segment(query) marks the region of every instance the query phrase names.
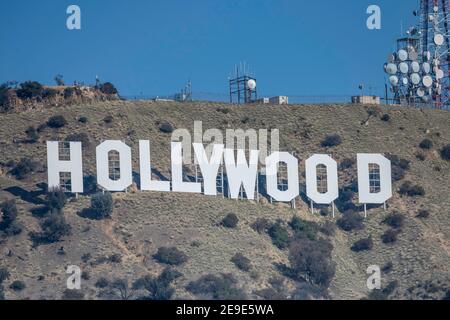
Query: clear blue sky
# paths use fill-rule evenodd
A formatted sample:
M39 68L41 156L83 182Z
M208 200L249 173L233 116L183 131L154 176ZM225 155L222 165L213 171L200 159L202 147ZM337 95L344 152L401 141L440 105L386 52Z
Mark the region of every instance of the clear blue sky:
M389 52L394 49L396 37L400 35L400 20L406 26L414 21L412 11L416 8L417 0L210 0L71 0L24 0L20 1L2 1L0 13L0 38L2 43L0 51L0 82L11 80L23 81L32 79L51 85L55 75L61 73L69 84L75 80L93 83L97 73L103 81L112 81L123 95L173 93L181 89L188 79L192 79L194 91L226 93L228 89L227 77L237 62L246 61L257 75L259 95L285 94L290 95L343 95L356 93L359 82L376 87L376 93L383 93L384 79L383 64ZM66 9L71 3L81 6L82 31L70 31L66 29ZM369 4L378 4L382 10L382 30L371 31L366 28L366 10Z

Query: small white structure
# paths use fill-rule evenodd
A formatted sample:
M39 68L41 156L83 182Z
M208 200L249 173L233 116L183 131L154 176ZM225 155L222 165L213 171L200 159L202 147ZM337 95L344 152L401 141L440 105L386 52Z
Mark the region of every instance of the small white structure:
M286 96L277 96L269 98L269 103L272 104L277 105L281 105L288 104L288 97Z
M380 97L376 96L352 96L351 100L352 104L374 105L379 105L381 104Z

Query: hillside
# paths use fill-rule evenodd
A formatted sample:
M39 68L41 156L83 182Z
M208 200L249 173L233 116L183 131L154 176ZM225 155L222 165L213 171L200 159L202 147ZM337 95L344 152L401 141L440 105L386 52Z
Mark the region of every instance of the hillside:
M0 239L0 266L6 267L11 276L5 282L5 298L10 299L60 299L66 287L66 266L77 265L85 272L81 290L87 299L113 298L95 284L102 277L109 279L124 278L130 283L142 276L159 274L166 267L153 257L160 247L175 247L185 253L187 261L174 268L183 274L173 282L175 293L173 298L201 298L185 287L205 274L231 273L249 298L261 298L260 290L269 288L286 299L307 297L341 299L360 299L368 296L366 268L371 265L383 267L382 288L391 287L386 295L391 299L441 299L450 286L450 163L441 157L440 150L450 143L450 111L409 109L402 107L374 107L347 105L238 106L225 104L196 102L188 103L137 101L110 101L87 104L33 109L26 112L0 115L0 202L15 198L19 212L17 220L22 229L21 234L5 236ZM82 195L69 201L64 208L64 215L73 231L56 243L33 245L29 233L40 229L41 216L37 213L45 198L46 168L46 140L63 140L76 133L86 133L89 143L84 152L84 175L95 174L95 146L105 139L124 140L133 150L133 171L139 172L138 153L138 139L149 139L152 143L152 163L165 177L170 177L170 134L160 131L161 124L168 122L175 128L186 128L192 132L194 121L203 121L203 131L211 128L280 129L280 149L296 154L300 162L300 183L304 184L304 160L314 153L328 153L340 164L346 159L356 159L356 153L382 153L398 157L402 173L394 184L394 197L388 201L387 213L380 207L370 208L363 228L347 231L337 227L334 233L318 233L318 237L333 245L331 257L337 268L328 289L315 296L314 289L280 271L276 264L289 264L289 250L276 247L267 232L257 233L251 225L259 218L267 218L272 224L281 218L281 225L292 234L288 223L294 215L330 229L343 214L322 216L317 209L313 216L307 203L298 197L295 210L286 204L271 204L263 200L258 202L188 194L132 191L127 193L114 193L114 210L111 219L92 220L79 213L90 205L90 195ZM23 157L29 157L42 165L22 180L10 173L13 167ZM395 213L402 216L402 225L396 229L397 241L383 244L382 237L390 227L383 220ZM355 178L356 166L352 164L339 170L340 187L349 186ZM237 253L243 253L253 266L249 272L238 269L230 259ZM424 189L424 195L400 195L399 190L406 180ZM63 115L68 124L58 129L43 126L51 116ZM343 143L331 148L322 147L321 142L328 134L339 134ZM371 249L357 252L350 249L355 242L369 237L374 241ZM235 213L240 221L236 228L225 228L219 224L228 213ZM15 279L25 284L24 290L14 290L8 287ZM32 142L24 132L31 126L38 129ZM420 148L419 144L426 138L433 142L429 149ZM284 280L282 291L277 289L273 277Z

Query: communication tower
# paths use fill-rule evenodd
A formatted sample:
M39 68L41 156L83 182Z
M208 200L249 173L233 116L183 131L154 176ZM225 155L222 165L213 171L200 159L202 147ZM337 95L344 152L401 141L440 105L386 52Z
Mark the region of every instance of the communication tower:
M257 98L256 78L248 72L248 66L244 63L243 65L242 62L239 66L235 66L233 77L229 77L230 103L236 102L237 104L246 103L251 103L256 102Z

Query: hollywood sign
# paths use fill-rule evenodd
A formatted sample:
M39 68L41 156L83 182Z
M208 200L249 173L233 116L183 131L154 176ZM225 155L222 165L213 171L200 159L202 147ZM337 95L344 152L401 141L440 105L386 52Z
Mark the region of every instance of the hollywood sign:
M248 199L254 199L258 174L258 164L259 150L249 150L248 160L244 150L226 149L223 144L214 144L210 156L207 156L203 143L192 143L195 156L203 178L203 182L189 182L183 180L183 148L181 142L171 142L171 181L153 180L151 170L151 144L149 140L139 140L140 188L143 191L181 192L188 193L201 193L212 196L217 195L216 179L221 165L225 167L230 198L237 199L242 187ZM96 158L97 182L100 187L107 191L124 191L132 185L132 163L131 148L123 142L118 140L108 140L103 142L96 147ZM391 162L381 154L358 153L357 158L358 192L359 204L381 204L387 201L392 195ZM273 152L265 158L266 193L276 201L283 202L289 202L299 196L299 166L298 159L288 152ZM305 161L306 195L313 202L319 204L332 204L339 196L337 162L327 154L314 154ZM47 141L48 188L60 188L60 173L70 173L71 193L83 193L82 142L70 142L70 160L60 160L59 149L59 141ZM113 180L109 174L109 154L112 151L118 152L119 159L120 178ZM280 190L278 184L278 171L280 163L284 163L287 169L287 186L284 190ZM326 170L326 192L318 189L317 169L319 165ZM369 165L374 165L377 169L375 173L369 170ZM376 193L371 187L375 175Z

